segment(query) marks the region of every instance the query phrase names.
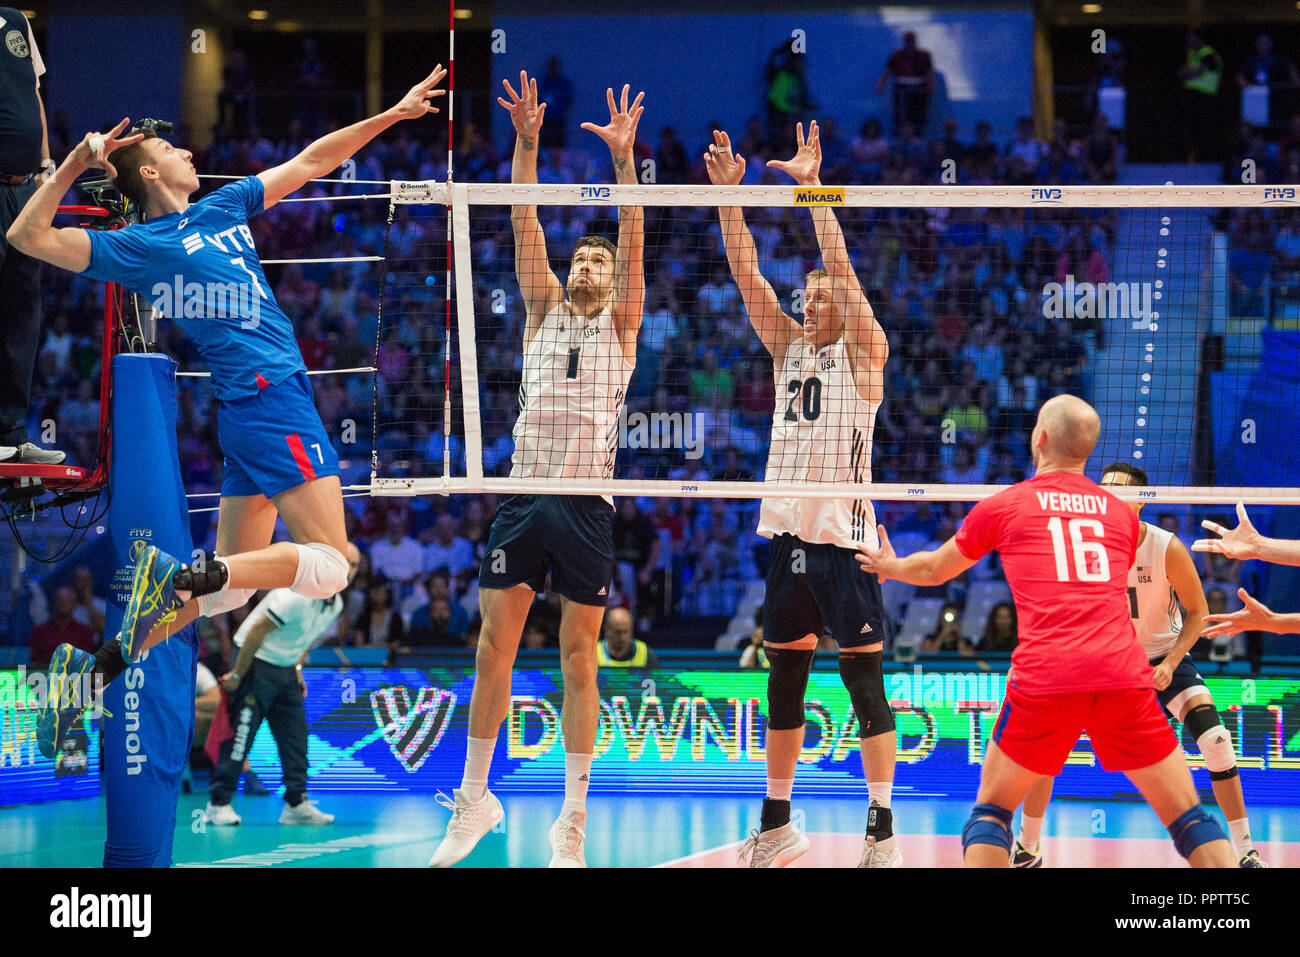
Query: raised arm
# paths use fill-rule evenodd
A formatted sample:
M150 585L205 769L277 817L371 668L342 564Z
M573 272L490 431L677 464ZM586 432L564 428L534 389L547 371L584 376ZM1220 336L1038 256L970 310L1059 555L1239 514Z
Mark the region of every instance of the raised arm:
M843 232L833 209L828 206L815 206L810 209L824 264L830 279L832 301L840 308L844 321L844 336L859 392L870 402L881 402L883 395L883 369L889 354L888 340L865 296L848 254ZM819 175L821 156L818 124L812 120L806 142L801 122L796 127L798 147L795 157L789 161L771 160L766 165L782 170L803 186L821 186Z
M725 249L732 275L740 291L751 325L779 368L789 344L802 333L799 324L781 309L779 299L759 270L756 247L740 207L720 207L719 212ZM721 131L714 131L715 142L703 159L712 184L734 186L742 180L745 169L744 157L733 156L728 135Z
M511 211L516 273L526 309L526 320L523 344L527 350L548 311L564 299L564 290L549 266L544 233L539 223L535 206L514 206ZM512 183L536 184L538 139L546 105L538 102L536 79L520 71L521 94L517 94L506 79L502 83L511 100L499 97L498 102L510 112L517 136L512 163Z
M88 168L102 169L115 177L117 172L107 157L117 149L139 141L143 134L117 138L130 121L125 118L106 134L88 133L49 179L45 179L6 232L6 239L14 248L29 256L75 272L82 272L89 266L91 243L86 230L74 227L55 228L52 224L61 199L72 187L76 179Z
M643 262L644 240L644 209L640 206L620 206L618 242L616 252L613 299L611 303L611 316L628 362L635 362L636 342L644 311L645 286ZM630 87L625 83L617 108L612 88L607 88L607 100L611 115L610 122L603 128L589 122L581 124L581 128L595 133L603 139L610 148L616 180L620 185L637 183L634 151L636 128L644 108L640 106L644 93L640 91L629 108L628 99Z
M447 75L440 63L428 76L418 83L394 106L377 115L326 135L313 142L300 153L282 164L258 174L264 189L264 208L268 209L307 183L336 169L378 135L399 121L418 118L439 111L428 102L430 98L445 95L445 91L434 88Z

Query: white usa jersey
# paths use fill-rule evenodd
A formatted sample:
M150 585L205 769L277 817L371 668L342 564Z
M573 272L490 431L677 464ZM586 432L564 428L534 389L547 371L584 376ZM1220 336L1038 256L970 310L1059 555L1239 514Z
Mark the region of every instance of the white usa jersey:
M587 319L573 314L566 301L553 308L545 317L525 351L519 399L520 412L513 431L512 478L607 479L613 477L620 413L634 364L628 362L608 308Z
M776 376L776 399L765 481L789 483L870 483L872 438L878 405L862 398L855 381L843 338L818 350L802 336L791 343ZM845 499L763 498L757 533L766 537L788 533L810 544L832 544L851 549L862 543L878 545L874 508L866 497Z
M1175 590L1169 581L1166 569L1166 556L1173 534L1156 526L1143 522L1145 536L1137 548L1135 562L1129 573L1128 588L1130 612L1137 636L1149 659L1163 657L1175 645L1182 628L1183 621Z

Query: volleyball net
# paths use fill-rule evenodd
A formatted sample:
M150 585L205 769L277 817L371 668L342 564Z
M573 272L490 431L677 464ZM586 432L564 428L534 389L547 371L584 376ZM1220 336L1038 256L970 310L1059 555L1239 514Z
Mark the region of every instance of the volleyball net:
M1053 394L1072 392L1096 406L1103 428L1088 474L1115 460L1139 466L1151 477L1143 498L1186 503L1300 502L1300 453L1294 440L1300 379L1300 214L1290 187L797 187L726 187L393 183L377 350L373 495L488 491L731 498L863 496L879 500L975 500L1033 474L1030 438L1038 407ZM561 310L529 320L525 296L581 292L600 270L574 258L576 247L617 259L621 219L632 233L635 218L643 223L644 304L633 347L626 340L628 309L605 325ZM851 287L808 275L825 264L827 235L816 222L831 212L874 320L866 319ZM888 362L876 369L865 345L872 320L888 341ZM778 365L751 320L775 323ZM535 209L537 229L522 231L518 256L513 221ZM748 283L743 264L751 260L771 291ZM625 278L617 267L612 294L619 304ZM624 369L620 343L636 365ZM733 275L727 247L743 268ZM612 245L581 244L592 235Z

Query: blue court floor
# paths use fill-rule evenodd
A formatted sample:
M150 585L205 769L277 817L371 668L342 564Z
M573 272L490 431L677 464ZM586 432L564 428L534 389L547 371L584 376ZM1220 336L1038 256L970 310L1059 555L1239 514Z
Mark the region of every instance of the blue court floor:
M324 827L294 827L278 825L280 798L238 796L234 803L244 821L239 827L217 828L200 821L207 793L199 791L180 800L173 860L182 867L425 867L443 832L450 813L426 796L402 795L314 794L317 805L338 817L335 824ZM590 867L735 866L738 847L758 821L758 802L749 798L600 795L589 800L587 859ZM1143 805L1124 802L1055 800L1049 809L1043 836L1046 867L1185 867L1155 816ZM102 798L0 808L0 867L99 867L102 860L105 818ZM502 794L507 819L459 867L541 867L549 861L548 829L560 807L560 796ZM959 867L961 829L969 812L969 802L946 799L901 801L894 805L895 828L906 867ZM797 798L793 804L795 820L812 838L812 850L793 866L854 866L861 849L866 807L858 800ZM1300 866L1300 808L1251 808L1252 833L1263 858L1272 866Z

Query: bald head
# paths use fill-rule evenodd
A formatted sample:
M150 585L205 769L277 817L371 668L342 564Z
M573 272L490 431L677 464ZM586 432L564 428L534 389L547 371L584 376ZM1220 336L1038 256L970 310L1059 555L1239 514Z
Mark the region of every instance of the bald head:
M633 619L628 609L621 607L616 607L608 610L605 617L604 626L604 635L610 650L619 655L625 654L627 649L632 645L634 626Z
M1096 411L1085 401L1075 396L1062 394L1051 398L1041 407L1034 432L1033 445L1035 464L1040 465L1040 457L1061 465L1081 466L1094 450L1100 434L1100 419Z

